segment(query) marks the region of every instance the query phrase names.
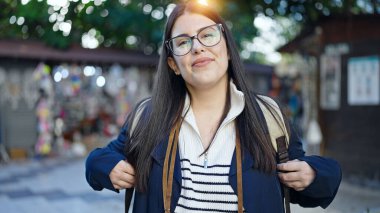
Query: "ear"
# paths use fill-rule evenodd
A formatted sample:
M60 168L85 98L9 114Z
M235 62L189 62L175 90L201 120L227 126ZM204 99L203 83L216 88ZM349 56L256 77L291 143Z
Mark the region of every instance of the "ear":
M167 62L170 68L173 70L176 75L180 75L179 69L178 68L173 57L168 57L167 60Z

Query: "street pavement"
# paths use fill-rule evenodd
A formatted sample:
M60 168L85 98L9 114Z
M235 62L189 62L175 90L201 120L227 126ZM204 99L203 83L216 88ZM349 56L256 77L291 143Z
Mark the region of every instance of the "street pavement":
M94 191L90 188L85 179L84 172L84 158L68 159L56 158L52 159L17 161L13 161L6 164L0 164L0 213L93 213L124 212L124 192L119 194L106 190L100 192ZM292 213L380 213L380 189L362 187L343 181L336 198L330 206L326 209L318 208L308 209L302 208L296 205L292 205Z

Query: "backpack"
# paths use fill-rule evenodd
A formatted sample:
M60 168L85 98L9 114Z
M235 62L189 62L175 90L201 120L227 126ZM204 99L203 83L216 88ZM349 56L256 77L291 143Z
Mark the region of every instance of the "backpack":
M259 95L257 102L264 115L267 125L272 145L276 152L279 163L284 163L289 160L288 151L288 145L289 137L283 117L280 109L277 103L272 99L266 96ZM143 105L150 99L147 99L140 104L136 112L136 114L132 122L131 130L131 134L132 134L143 111ZM125 213L128 213L134 192L134 188L126 189L125 200ZM289 188L282 184L285 201L285 212L290 213L290 203ZM268 108L268 104L272 109L274 109L276 113L274 113Z

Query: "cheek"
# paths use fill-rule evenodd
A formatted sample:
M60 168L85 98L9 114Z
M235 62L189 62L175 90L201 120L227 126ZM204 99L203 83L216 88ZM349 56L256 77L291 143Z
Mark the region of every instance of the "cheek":
M218 49L217 47L217 52L216 52L220 58L224 59L223 60L227 58L228 60L228 51L227 44L224 38L220 41L219 45L217 45Z
M189 58L185 56L180 57L182 58L177 58L176 61L178 67L181 73L182 73L182 72L187 70L190 62L189 63Z
M227 49L225 45L222 45L221 48L219 48L218 52L221 65L227 69L229 57L228 58L228 53Z

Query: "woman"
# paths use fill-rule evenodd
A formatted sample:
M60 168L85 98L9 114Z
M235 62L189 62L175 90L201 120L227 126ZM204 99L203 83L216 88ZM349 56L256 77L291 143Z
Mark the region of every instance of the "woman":
M243 209L247 212L284 212L283 199L280 182L290 188L291 201L306 207L320 206L326 208L332 201L338 189L341 178L340 168L335 161L317 156L305 156L299 137L287 128L290 136L289 153L291 161L277 165L275 151L272 145L265 119L259 104L264 104L275 114L276 110L270 107L269 98L250 93L245 80L243 66L230 32L221 17L209 8L191 2L178 4L169 17L165 29L163 46L152 96L138 105L128 118L119 136L106 147L94 150L89 156L86 163L86 179L95 190L109 189L114 191L136 187L133 212L239 212Z

